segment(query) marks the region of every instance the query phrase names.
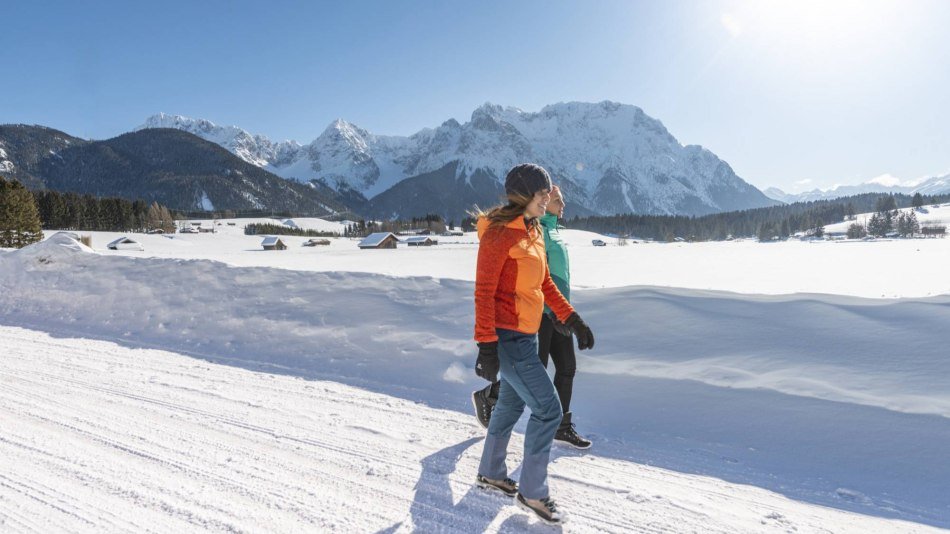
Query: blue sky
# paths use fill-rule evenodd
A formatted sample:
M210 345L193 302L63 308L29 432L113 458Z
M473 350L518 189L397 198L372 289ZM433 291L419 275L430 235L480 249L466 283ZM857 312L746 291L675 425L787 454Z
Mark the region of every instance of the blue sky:
M636 105L665 124L682 143L704 145L729 163L741 177L761 188L776 186L791 191L862 182L883 175L907 181L950 171L950 39L943 28L950 19L950 3L937 0L797 0L646 1L599 1L593 2L522 1L172 2L4 2L0 62L6 74L0 86L0 123L43 124L86 138L107 138L128 131L159 111L236 125L278 140L312 141L334 119L343 118L375 133L406 135L453 118L465 123L474 109L486 101L533 111L555 102L611 100Z

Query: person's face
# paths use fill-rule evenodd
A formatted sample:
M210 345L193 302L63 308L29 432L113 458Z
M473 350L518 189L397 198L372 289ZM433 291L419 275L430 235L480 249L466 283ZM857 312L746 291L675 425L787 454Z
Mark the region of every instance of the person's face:
M552 194L551 199L547 205L546 212L553 214L559 218L563 218L564 210L565 206L563 198L560 194Z
M525 216L529 218L534 218L542 216L545 212L548 204L551 199L550 190L543 190L536 192L532 200L525 209Z

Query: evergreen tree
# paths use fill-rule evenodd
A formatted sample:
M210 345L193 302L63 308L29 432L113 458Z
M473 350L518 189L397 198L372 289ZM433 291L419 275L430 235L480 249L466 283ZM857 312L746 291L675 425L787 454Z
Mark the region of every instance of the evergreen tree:
M904 237L912 236L920 231L920 227L914 211L910 211L906 213L902 213L898 216L897 223L897 230L900 235Z
M848 227L847 234L848 239L859 239L867 236L867 232L864 226L858 223L853 223Z
M783 239L788 238L791 234L791 229L789 219L784 219L781 224L779 236Z
M916 192L912 199L912 207L916 209L921 208L924 204L923 197L920 192Z
M0 177L0 247L20 248L39 241L43 240L42 227L36 203L32 193L16 180L8 181Z
M855 210L853 205L850 201L845 208L845 220L855 220L856 215Z
M867 232L871 235L882 237L886 236L887 233L891 231L891 219L885 215L891 213L886 211L883 213L874 213L868 221L867 228Z
M815 227L813 235L818 238L824 237L825 231L824 225L823 221L819 218Z
M160 206L159 209L160 227L164 232L169 233L173 233L176 228L175 221L168 209L164 206Z
M162 214L161 209L157 202L153 202L148 208L146 216L146 224L145 226L147 231L161 228L163 224Z
M875 212L882 213L898 209L897 208L895 197L892 195L884 195L877 200L875 208Z
M139 231L144 231L147 227L147 221L148 205L146 201L142 200L135 200L132 204L132 209L134 220L134 228Z

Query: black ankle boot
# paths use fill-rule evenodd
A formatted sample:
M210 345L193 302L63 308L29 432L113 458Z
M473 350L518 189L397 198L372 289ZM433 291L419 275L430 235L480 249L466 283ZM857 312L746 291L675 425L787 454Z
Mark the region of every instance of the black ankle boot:
M589 449L593 443L577 433L574 428L574 425L571 421L571 412L565 412L563 416L561 424L555 436L555 440L569 445L578 449Z
M472 396L475 413L477 420L482 427L487 429L489 424L492 412L498 397L492 398L491 393L492 386L473 392Z

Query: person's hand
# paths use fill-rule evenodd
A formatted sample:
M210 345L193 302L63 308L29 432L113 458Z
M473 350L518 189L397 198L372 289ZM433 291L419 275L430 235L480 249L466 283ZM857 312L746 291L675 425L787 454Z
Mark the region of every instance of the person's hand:
M475 369L476 375L487 380L492 383L496 382L500 367L498 353L497 342L484 342L478 344L479 351L477 357Z
M554 330L559 334L568 337L572 335L571 329L565 324L559 321L556 316L552 316L552 321Z
M591 349L594 345L594 337L592 331L576 312L573 312L564 323L574 334L577 338L579 350Z

